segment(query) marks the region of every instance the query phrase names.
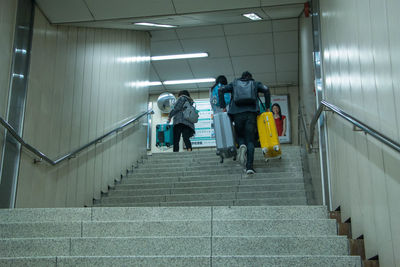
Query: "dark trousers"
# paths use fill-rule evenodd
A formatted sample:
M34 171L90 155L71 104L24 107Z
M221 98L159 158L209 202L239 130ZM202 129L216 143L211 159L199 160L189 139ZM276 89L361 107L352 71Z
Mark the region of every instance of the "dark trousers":
M243 144L247 145L247 158L246 169L253 169L254 154L255 148L255 130L257 129L257 125L256 120L257 114L253 112L244 112L233 115L233 120L235 124L235 131L237 139L239 146Z
M183 136L183 140L187 149L191 149L192 147L191 143L189 139L193 134L193 130L189 127L183 124L177 124L173 126L173 152L179 152L179 143L181 135Z

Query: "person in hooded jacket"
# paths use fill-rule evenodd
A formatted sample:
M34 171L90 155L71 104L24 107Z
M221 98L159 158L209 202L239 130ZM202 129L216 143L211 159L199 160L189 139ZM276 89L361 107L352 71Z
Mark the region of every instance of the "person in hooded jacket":
M220 88L219 95L221 106L226 112L226 104L224 98L224 93L231 93L232 97L228 113L233 120L239 148L238 157L240 162L245 168L246 174L254 174L255 172L253 166L255 145L255 133L257 130L257 116L260 112L260 108L257 99L258 93L263 93L264 95L266 107L269 107L271 101L269 88L260 82L254 81L252 74L247 71L242 73L241 78L235 80L231 83ZM248 102L239 104L239 100L235 98L235 90L243 90L244 87L247 90L255 90L251 91L254 98Z
M188 151L192 151L192 145L190 139L195 133L195 128L193 123L189 121L184 118L183 114L184 104L188 101L192 106L194 102L187 90L183 90L178 93L178 98L173 108L169 114L168 119L169 124L173 117L173 152L179 152L179 142L182 134L185 145Z

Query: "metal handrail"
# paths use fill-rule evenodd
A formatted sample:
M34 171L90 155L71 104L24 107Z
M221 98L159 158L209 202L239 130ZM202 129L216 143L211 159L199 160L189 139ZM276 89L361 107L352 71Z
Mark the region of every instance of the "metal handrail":
M299 105L299 109L298 111L300 118L302 126L304 131L304 135L306 143L306 149L307 151L311 150L308 136L306 124L304 118L302 110L301 112L301 108Z
M75 150L69 153L54 160L51 159L43 153L37 149L25 142L22 138L9 123L0 117L0 124L4 126L13 137L24 147L40 158L38 159L34 159L35 163L43 161L43 160L47 162L51 165L54 166L64 161L65 160L70 159L76 156L80 152L85 149L95 144L101 142L105 138L116 132L121 131L125 127L133 123L143 117L149 114L154 114L154 110L150 109L149 110L138 115L134 117L128 121L119 126L103 135L90 142Z
M400 153L400 144L396 142L390 138L368 126L352 116L348 114L336 106L331 104L324 100L322 100L318 109L312 120L310 127L310 139L309 143L312 147L313 142L315 126L324 108L324 107L334 112L340 116L354 125L359 128L367 134L369 134L378 140Z

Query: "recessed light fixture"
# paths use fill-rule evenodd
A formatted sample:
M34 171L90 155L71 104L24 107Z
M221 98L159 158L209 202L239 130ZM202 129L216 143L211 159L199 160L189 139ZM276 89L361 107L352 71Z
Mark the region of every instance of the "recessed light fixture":
M150 23L141 22L139 23L134 23L134 25L146 26L155 27L171 28L178 27L173 25L160 24Z
M166 85L186 84L195 83L215 82L215 78L204 78L200 79L194 79L180 80L176 80L164 81L163 84Z
M152 61L167 60L180 59L195 58L208 57L208 53L193 53L189 54L182 54L170 55L156 56L152 56L151 59Z
M243 14L243 16L248 18L252 20L262 20L262 18L255 13L246 13L248 14Z

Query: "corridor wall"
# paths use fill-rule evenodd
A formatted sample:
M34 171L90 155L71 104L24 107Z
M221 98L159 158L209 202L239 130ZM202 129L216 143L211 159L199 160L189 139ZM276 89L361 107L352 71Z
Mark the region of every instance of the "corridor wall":
M147 110L148 89L139 82L148 80L149 73L150 39L147 33L134 31L84 28L51 25L43 15L40 10L36 9L28 90L23 136L26 141L52 158L56 158L78 148L136 115ZM66 161L59 166L53 167L45 163L34 164L32 155L24 150L22 154L18 182L16 207L68 207L91 206L94 199L100 198L100 193L108 191L108 186L112 184L146 152L146 129L140 122L133 126L84 151L75 158Z
M17 2L12 0L2 0L0 3L0 31L2 35L0 39L0 103L0 117L6 119L6 112L8 103L8 99L10 78L10 73L12 58L13 38L16 18L16 14ZM0 127L0 163L2 160L2 153L4 141L4 128Z
M400 34L398 10L400 10L400 2L396 0L357 0L351 1L339 0L335 1L321 0L321 13L325 98L360 120L394 140L400 143ZM353 239L364 234L367 257L379 256L380 266L400 266L400 154L361 132L354 131L352 125L335 115L327 114L331 182L334 207L341 207L343 221L351 218Z

